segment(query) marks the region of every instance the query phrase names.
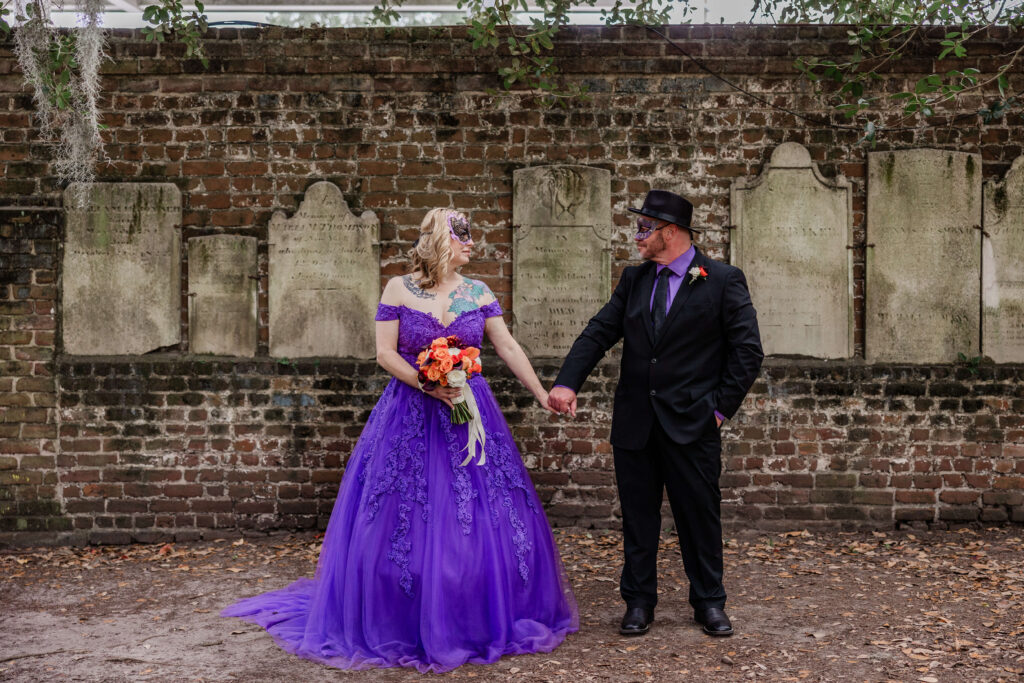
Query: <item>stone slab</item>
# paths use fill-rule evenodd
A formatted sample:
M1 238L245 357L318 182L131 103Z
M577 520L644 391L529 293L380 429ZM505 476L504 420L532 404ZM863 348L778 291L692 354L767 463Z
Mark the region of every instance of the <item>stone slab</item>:
M610 249L611 233L610 171L573 164L517 169L513 175L513 297L514 330L517 340L530 357L563 357L591 317L607 302L611 293Z
M982 353L997 362L1024 363L1024 155L1015 160L1002 182L991 181L985 184L983 252L982 257L983 286L982 291L983 304Z
M972 358L980 353L980 308L982 163L980 155L933 149L869 152L867 216L865 348L868 362L944 363L956 361L960 353Z
M842 175L833 180L823 177L804 146L789 141L778 146L760 175L754 179L738 178L731 188L731 221L734 227L730 243L730 262L744 270L757 313L765 353L772 355L795 355L826 359L848 358L853 355L853 288L852 255L847 246L852 243L851 183Z
M80 355L103 355L140 354L180 343L181 299L180 243L181 195L177 187L169 183L74 183L65 190L66 230L61 276L62 336L64 353Z
M235 235L210 235L188 239L189 323L189 348L191 353L251 357L256 354L258 343L258 270L256 237Z
M358 217L352 214L338 186L324 180L309 187L297 212L289 219L280 211L271 216L269 232L269 325L270 355L277 357L334 357L371 358L375 356L374 318L380 294L379 221L373 212L367 211Z

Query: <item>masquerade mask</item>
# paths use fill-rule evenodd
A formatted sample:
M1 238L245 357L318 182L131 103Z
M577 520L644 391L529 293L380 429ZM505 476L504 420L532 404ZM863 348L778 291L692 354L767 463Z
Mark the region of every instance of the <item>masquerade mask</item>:
M450 214L448 218L448 224L451 236L465 246L471 242L470 224L468 220L462 216L457 214Z
M643 241L650 237L654 231L659 230L666 225L658 225L660 221L646 217L639 217L636 223L637 227L637 231L634 237L635 241Z

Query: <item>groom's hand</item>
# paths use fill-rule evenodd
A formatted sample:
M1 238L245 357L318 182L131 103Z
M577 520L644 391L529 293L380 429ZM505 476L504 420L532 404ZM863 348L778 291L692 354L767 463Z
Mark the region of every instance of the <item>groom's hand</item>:
M560 414L568 412L572 417L576 417L577 397L575 392L566 387L558 386L552 388L549 394L548 399L549 406L556 412Z

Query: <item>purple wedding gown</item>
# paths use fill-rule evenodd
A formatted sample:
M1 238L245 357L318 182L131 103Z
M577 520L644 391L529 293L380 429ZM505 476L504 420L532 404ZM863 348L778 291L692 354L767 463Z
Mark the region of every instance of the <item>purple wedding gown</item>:
M422 672L443 672L467 663L492 663L504 655L549 652L578 628L578 610L541 505L503 416L485 379L479 374L469 381L486 431L486 464L460 466L466 455L467 425L451 425L448 406L393 378L373 410L349 460L324 539L315 579L302 578L285 588L242 600L221 612L260 625L288 652L340 668L411 666ZM430 314L407 307L380 304L376 320L400 320L398 351L412 365L418 353L438 336L458 335L463 342L480 347L486 317L501 315L500 304L496 303L461 313L446 327Z

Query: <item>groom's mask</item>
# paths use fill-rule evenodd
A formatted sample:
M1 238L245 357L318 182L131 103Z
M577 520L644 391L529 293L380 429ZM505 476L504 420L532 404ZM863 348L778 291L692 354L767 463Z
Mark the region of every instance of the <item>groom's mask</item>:
M670 224L658 220L646 217L641 217L636 220L637 230L634 236L635 241L643 241L647 239L656 231L665 227ZM663 226L658 224L663 222Z

